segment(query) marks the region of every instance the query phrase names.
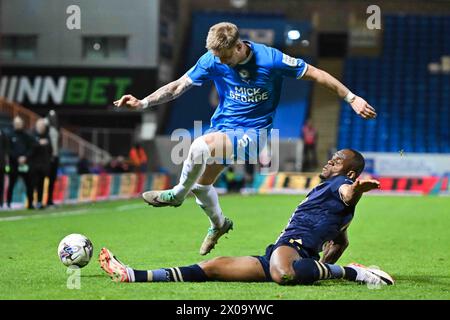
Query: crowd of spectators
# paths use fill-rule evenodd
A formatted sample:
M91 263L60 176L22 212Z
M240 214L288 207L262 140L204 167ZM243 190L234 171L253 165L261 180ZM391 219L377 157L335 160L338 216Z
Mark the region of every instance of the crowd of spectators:
M41 209L45 208L43 201L45 177L49 177L49 182L47 185L47 199L46 206L53 206L53 195L54 185L58 164L58 147L59 131L57 123L56 113L52 110L47 116L36 121L34 129L30 132L25 131L23 119L19 116L14 117L11 130L0 129L0 208L3 208L4 202L4 196L5 176L8 175L8 186L6 192L6 207L10 209L13 198L14 188L19 178L23 179L26 191L27 201L27 208L32 209L36 208ZM35 190L37 195L36 202L34 196Z
M148 169L148 157L146 152L142 146L136 142L130 150L128 158L122 155L114 156L109 162L105 163L101 163L93 164L88 161L85 157L81 157L77 164L77 174L87 174L91 173L95 174L108 173L114 174L115 173L146 173Z
M54 206L53 193L58 173L59 161L59 133L58 120L55 111L51 110L46 117L39 118L31 131L25 130L24 121L20 116L14 117L11 128L0 128L0 208L11 208L13 197L14 188L17 183L18 179L22 179L25 186L28 209L42 209ZM148 169L148 156L144 149L139 143L135 143L131 148L127 157L120 155L112 158L108 163L94 164L90 163L86 157L80 156L76 168L77 174L102 173L145 173ZM9 181L5 190L6 175ZM44 195L46 186L47 196L45 202ZM48 183L44 184L47 178Z

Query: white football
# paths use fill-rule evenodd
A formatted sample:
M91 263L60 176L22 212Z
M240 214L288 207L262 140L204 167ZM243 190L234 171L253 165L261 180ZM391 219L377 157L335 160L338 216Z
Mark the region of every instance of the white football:
M67 267L72 266L76 266L81 268L87 265L92 257L93 251L93 245L91 241L85 236L80 234L70 234L62 239L58 247L58 256L61 262Z

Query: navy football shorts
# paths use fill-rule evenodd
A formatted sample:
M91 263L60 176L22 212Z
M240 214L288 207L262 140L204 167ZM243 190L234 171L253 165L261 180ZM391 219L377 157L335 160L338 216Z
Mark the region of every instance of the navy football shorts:
M315 260L319 260L320 256L316 253L310 253L307 249L302 247L297 243L293 241L289 242L290 241L280 241L275 244L270 244L266 249L264 256L253 256L258 259L262 266L266 277L266 281L270 282L273 281L270 274L270 259L273 252L280 246L289 246L295 249L299 254L301 258L311 258Z

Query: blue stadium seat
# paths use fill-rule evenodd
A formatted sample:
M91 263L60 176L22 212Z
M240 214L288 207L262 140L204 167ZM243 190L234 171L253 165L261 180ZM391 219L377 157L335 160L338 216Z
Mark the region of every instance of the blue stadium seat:
M345 61L344 78L349 86L356 92L367 99L377 110L379 115L376 121L365 122L353 115L348 108L341 107L340 124L348 128L339 131L338 145L342 146L349 142L365 151L398 152L402 147L410 152L450 152L449 134L450 112L450 74L433 75L428 72L428 63L434 61L438 62L443 55L450 55L450 34L445 30L450 30L450 16L402 15L384 15L383 51L380 57L350 57ZM360 139L363 134L365 139Z

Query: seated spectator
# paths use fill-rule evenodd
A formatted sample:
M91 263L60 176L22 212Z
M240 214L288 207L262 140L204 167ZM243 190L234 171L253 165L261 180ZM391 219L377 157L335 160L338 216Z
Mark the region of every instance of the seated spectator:
M84 156L80 158L77 164L77 173L81 175L82 174L89 174L90 172L90 165L88 160L84 157Z
M255 168L256 166L255 164L251 164L247 162L246 163L244 167L245 171L245 179L244 177L245 182L244 185L248 187L250 187L253 185L254 179Z
M125 162L125 158L122 156L116 156L118 157L112 159L106 168L106 171L109 173L122 173L129 172L129 167L127 163Z
M92 166L91 171L92 173L96 174L100 174L107 173L107 164L100 163L96 163Z
M147 170L148 162L148 158L144 149L139 143L136 143L130 150L129 154L129 158L132 166L132 170L136 173L145 173Z
M129 172L130 172L130 168L128 162L126 161L124 156L118 156L117 159L118 165L120 172L124 173Z
M229 166L224 173L225 182L227 186L227 192L232 193L238 193L244 185L245 181L241 178L238 177L235 172L233 167Z

